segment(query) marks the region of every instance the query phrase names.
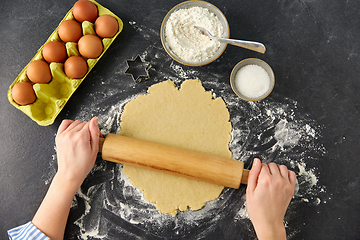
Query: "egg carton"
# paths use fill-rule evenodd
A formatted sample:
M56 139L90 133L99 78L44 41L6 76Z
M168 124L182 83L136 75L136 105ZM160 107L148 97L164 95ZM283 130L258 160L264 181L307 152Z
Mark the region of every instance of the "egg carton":
M106 8L99 4L93 0L89 0L97 6L98 10L98 16L106 14L115 17L119 25L119 29L113 38L102 38L103 47L103 51L99 57L95 59L87 59L88 70L85 76L80 79L72 79L67 76L64 71L64 63L51 63L50 67L52 79L49 83L43 84L33 84L28 78L26 72L27 67L33 60L44 60L42 54L42 50L45 44L50 41L58 41L62 42L58 35L58 26L54 31L25 68L20 73L18 76L10 86L7 94L9 102L27 115L34 121L41 126L47 126L52 124L69 99L95 65L105 53L115 39L123 29L123 24L122 20ZM11 94L13 86L19 82L30 82L33 86L37 98L35 102L31 104L22 106L17 104L13 99ZM68 57L75 56L80 56L77 46L77 43L69 42L65 44ZM83 35L91 34L96 35L94 28L94 24L85 20L82 24ZM72 7L60 23L66 20L74 19Z

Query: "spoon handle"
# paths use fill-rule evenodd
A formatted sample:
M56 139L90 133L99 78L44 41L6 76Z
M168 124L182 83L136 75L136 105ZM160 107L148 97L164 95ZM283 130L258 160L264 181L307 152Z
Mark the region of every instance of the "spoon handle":
M218 41L229 44L237 46L251 50L262 53L265 53L266 49L264 45L262 43L250 41L241 40L229 39L220 38L216 38Z

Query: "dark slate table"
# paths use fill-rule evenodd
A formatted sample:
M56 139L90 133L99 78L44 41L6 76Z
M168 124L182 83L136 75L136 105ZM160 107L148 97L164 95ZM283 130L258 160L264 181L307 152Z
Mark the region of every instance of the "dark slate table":
M262 42L267 46L267 52L263 55L230 45L218 60L206 66L195 68L181 65L171 59L162 48L159 35L160 26L164 15L179 1L132 1L98 0L125 22L123 31L74 94L52 125L45 127L39 126L8 102L6 95L9 86L57 26L75 1L38 0L34 1L5 0L1 2L0 19L1 124L0 163L0 221L1 239L6 239L6 230L30 221L42 200L56 170L56 153L54 147L54 137L60 123L64 118L88 120L93 116L99 116L100 126L104 134L118 131L122 105L139 94L144 94L150 85L171 78L179 86L184 79L199 78L207 90L211 90L218 96L223 97L229 108L234 129L234 139L230 146L236 159L245 161L245 166L249 167L254 156L260 157L267 162L274 161L279 164L285 164L298 174L297 189L285 219L289 239L360 239L359 220L360 193L359 134L360 45L359 1L320 0L278 1L228 1L216 0L212 1L227 17L230 27L231 37ZM129 185L121 171L121 165L104 162L99 157L95 167L76 196L71 210L66 233L66 239L161 239L256 239L255 234L245 208L245 185L238 190L225 189L218 200L207 204L201 211L180 213L175 217L159 214L152 205L143 200L140 192ZM261 58L271 65L276 75L276 85L271 95L259 103L248 103L239 99L233 94L229 85L229 75L236 62L249 57ZM125 73L127 59L133 59L138 55L151 64L150 79L137 84Z

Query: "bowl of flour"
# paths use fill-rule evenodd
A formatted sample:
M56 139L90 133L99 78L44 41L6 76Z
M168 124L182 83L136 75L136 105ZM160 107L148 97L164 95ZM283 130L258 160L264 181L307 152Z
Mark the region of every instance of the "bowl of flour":
M163 21L161 27L161 41L165 50L173 59L182 64L190 66L200 66L208 64L219 58L226 48L226 44L215 41L204 35L197 29L193 26L199 26L204 28L211 32L215 36L220 37L229 38L229 26L225 16L216 6L204 1L187 1L179 4L174 7L168 12Z

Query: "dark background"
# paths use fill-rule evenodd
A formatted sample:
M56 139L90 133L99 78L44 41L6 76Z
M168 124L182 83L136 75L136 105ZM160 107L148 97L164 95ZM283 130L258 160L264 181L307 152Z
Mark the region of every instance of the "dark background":
M360 5L359 1L319 0L278 1L254 0L210 1L221 10L228 19L231 37L262 42L267 46L267 52L263 55L246 50L229 46L221 57L213 63L195 70L220 76L216 81L227 83L232 68L241 60L248 57L257 57L263 59L273 68L276 78L276 84L272 94L266 101L281 101L291 99L297 101L297 108L300 113L314 120L321 127L321 136L319 140L326 150L325 156L317 157L316 168L320 175L319 182L326 187L325 202L317 206L304 203L293 206L294 210L288 218L288 230L291 239L360 239L360 192L359 135L360 45ZM172 59L162 50L159 35L160 25L168 10L180 2L170 0L146 1L98 0L100 4L109 9L123 20L124 28L116 40L77 90L52 125L45 127L39 126L8 102L6 94L10 85L58 25L75 1L38 0L34 1L2 0L0 11L0 84L1 88L0 101L1 140L0 145L0 239L7 239L6 230L31 220L49 186L43 182L54 173L54 137L61 120L65 118L75 119L83 107L88 105L110 89L119 89L119 93L101 100L108 106L135 93L144 92L149 85L162 80L159 72L166 71L161 63ZM150 78L145 84L134 84L132 79L124 73L126 60L142 54L150 46L154 46L163 58L151 58L151 54L145 59L153 65ZM238 233L241 239L255 239L254 233L234 228L228 236L220 229L228 224L224 220L205 236L190 233L183 239L239 239L234 235ZM125 239L157 239L172 238L170 233L157 237L135 227L119 218L117 225L132 234L121 236ZM68 226L67 237L75 238L77 228ZM70 224L76 214L76 210L70 214ZM181 66L187 71L192 67ZM243 196L243 188L237 194ZM97 115L96 109L90 114ZM232 94L229 87L227 94Z

